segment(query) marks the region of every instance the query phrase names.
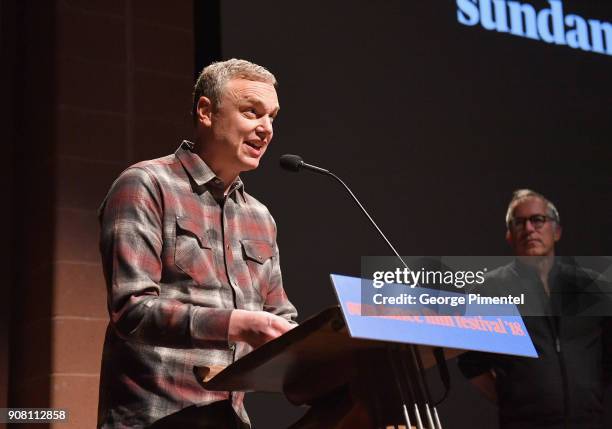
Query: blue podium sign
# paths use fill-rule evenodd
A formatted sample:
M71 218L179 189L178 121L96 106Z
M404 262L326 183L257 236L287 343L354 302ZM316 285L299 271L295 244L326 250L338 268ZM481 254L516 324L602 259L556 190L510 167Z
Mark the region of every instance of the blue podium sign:
M453 309L454 306L445 306L427 305L422 297L432 295L432 290L416 287L409 289L409 294L403 294L403 309L394 304L371 302L364 303L362 289L373 290L372 280L333 274L331 280L345 319L351 337L375 340L481 351L531 357L538 356L516 306L507 303L500 312L482 312L481 306L477 309L469 303L464 303L460 309ZM454 302L460 294L436 290L435 294L437 301ZM391 285L395 287L406 288L406 285Z

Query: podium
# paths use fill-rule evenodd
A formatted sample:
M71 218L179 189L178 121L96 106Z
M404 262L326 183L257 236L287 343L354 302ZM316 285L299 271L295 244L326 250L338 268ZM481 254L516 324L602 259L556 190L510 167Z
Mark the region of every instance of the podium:
M282 392L293 405L310 405L305 415L290 427L291 429L330 428L338 429L359 428L381 428L405 425L402 403L406 403L402 393L410 390L411 386L406 385L414 356L410 354L410 346L380 341L350 338L339 306L326 309L285 334L253 351L226 368L195 368L206 390ZM413 346L424 369L435 366L434 346ZM460 350L444 349L444 358L448 359L460 354Z

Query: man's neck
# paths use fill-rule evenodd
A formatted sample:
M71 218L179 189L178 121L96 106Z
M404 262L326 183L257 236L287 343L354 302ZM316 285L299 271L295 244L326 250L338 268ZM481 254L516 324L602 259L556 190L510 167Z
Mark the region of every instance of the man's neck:
M225 167L222 162L217 162L214 156L213 156L206 151L206 146L200 139L196 138L193 152L199 156L223 183L223 196L227 195L232 185L238 177L238 173Z
M536 270L537 274L543 285L545 291L547 295L550 295L550 288L548 282L549 274L553 267L554 263L554 254L543 256L518 256L519 260L526 265L531 267Z

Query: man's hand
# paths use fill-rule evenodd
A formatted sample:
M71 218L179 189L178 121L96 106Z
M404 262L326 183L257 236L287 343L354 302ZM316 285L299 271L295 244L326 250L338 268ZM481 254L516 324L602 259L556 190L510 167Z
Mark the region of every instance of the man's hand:
M256 348L290 330L296 326L290 323L285 319L279 316L263 311L233 310L230 317L228 337L230 342L236 342L240 341L245 342Z

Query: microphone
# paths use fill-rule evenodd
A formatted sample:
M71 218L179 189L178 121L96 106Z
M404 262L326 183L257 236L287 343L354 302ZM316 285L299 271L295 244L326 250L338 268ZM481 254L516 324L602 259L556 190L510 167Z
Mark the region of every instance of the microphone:
M285 154L280 157L280 166L285 169L289 171L295 172L299 172L301 168L304 168L311 171L316 172L320 174L328 175L331 173L327 170L310 164L305 163L301 157L297 155Z
M332 177L343 186L365 215L381 236L402 264L408 269L410 269L397 251L361 203L351 190L338 176L326 169L313 165L304 162L300 156L291 154L285 154L280 157L280 166L284 169L294 172L299 172L302 168L314 172Z
M285 154L280 157L280 166L288 171L299 172L301 168L332 177L342 185L359 207L402 264L409 270L410 269L394 247L384 234L364 207L348 186L337 176L328 170L320 167L305 163L299 155ZM429 408L430 396L427 388L427 381L424 376L424 372L418 351L414 345L410 345L409 349L414 359L410 372L414 373L419 381L416 387L420 392L428 423L428 428L433 429L441 429L441 425L438 418L436 408L432 407L437 420L434 424ZM423 429L418 405L418 401L411 391L410 396L415 400L414 405L414 411L418 429ZM405 399L402 397L402 403L405 420L408 426L411 427L408 412L405 403ZM390 356L391 365L398 364L394 360L392 356ZM398 384L401 396L403 396L403 388Z

